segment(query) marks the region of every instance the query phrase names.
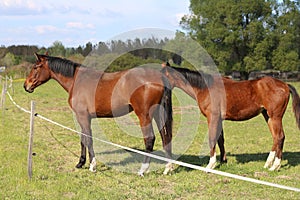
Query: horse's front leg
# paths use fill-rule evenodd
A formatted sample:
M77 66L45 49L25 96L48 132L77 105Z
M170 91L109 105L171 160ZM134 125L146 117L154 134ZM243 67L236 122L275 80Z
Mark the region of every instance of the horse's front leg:
M91 117L87 114L80 113L82 114L77 114L77 118L78 122L80 125L82 130L81 141L81 156L79 162L76 167L80 168L85 164L86 160L86 147L88 150L89 156L90 166L89 170L93 172L97 171L96 170L96 162L95 155L93 147L93 143L91 127Z
M92 132L91 131L89 135L91 136L88 139L87 145L89 153L89 157L90 165L89 170L92 172L96 172L96 165L97 165L94 151L93 146Z
M216 167L217 161L216 157L216 153L215 149L216 143L221 134L222 128L222 121L220 117L218 116L212 116L211 119L208 120L209 130L208 129L209 139L210 155L210 159L208 164L206 168L209 169L213 169Z
M82 134L81 136L81 155L79 161L79 162L76 166L76 168L82 168L82 166L84 166L86 162L86 148L84 140L84 136Z

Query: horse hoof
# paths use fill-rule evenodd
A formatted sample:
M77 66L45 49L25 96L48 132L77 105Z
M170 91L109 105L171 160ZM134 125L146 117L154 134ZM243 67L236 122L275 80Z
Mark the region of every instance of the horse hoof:
M217 163L218 162L212 162L214 163L209 163L206 167L206 169L212 170L216 167ZM208 171L207 170L207 172L208 172Z
M166 175L170 172L172 172L174 169L175 168L173 164L172 163L168 163L168 165L167 163L164 171L163 174Z
M94 173L96 172L96 169L91 169L91 168L88 170Z
M274 165L268 170L271 171L278 171L280 169L281 165L276 166Z
M272 166L269 170L272 171L278 171L280 169L281 165L280 162L281 164L281 159L280 159L276 157L274 162Z
M97 165L95 157L94 157L91 162L90 165L89 171L90 170L92 172L96 172L96 165Z
M144 177L144 173L142 172L138 172L138 176L143 177Z
M222 163L220 164L226 164L227 163L227 159L219 161Z
M149 168L150 164L148 163L142 163L142 165L138 173L138 175L143 177L144 175L144 173L148 173L149 172Z
M80 168L82 168L83 164L82 163L78 163L75 167L79 169Z

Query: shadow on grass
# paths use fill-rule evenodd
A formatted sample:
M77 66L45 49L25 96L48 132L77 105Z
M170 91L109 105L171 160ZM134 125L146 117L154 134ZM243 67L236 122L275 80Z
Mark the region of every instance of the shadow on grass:
M235 157L236 161L243 164L251 162L261 162L259 161L265 162L267 158L269 153L253 153L233 154L227 151L227 159L234 159L231 157ZM177 158L178 161L180 161L191 164L205 167L209 161L209 156L201 157L194 155L185 155L178 156L180 155L174 155L174 158ZM125 165L131 163L142 162L143 156L127 151L125 151L128 155L122 159L121 157L114 162L106 163L112 165ZM288 161L288 163L281 167L290 166L298 166L300 163L300 152L283 152L283 159ZM115 150L111 151L106 151L98 154L98 155L115 156L119 154L124 154L124 150ZM178 167L175 172L184 171L190 171L194 169L183 167ZM155 159L151 159L151 163L163 164L166 162ZM164 151L159 151L154 154L164 157ZM217 169L221 166L219 164L216 169ZM218 161L220 156L217 156ZM136 149L142 151L144 150Z
M251 162L257 162L261 161L265 162L270 152L266 153L252 153L236 154L232 154L229 152L227 152L227 159L232 159L229 157L235 157L237 163L241 163L243 164ZM209 162L209 158L208 156L201 158L197 156L193 155L183 155L177 160L188 163L205 167L208 163ZM296 166L300 165L300 152L283 152L283 159L288 161L288 163L281 167L290 166ZM187 169L186 167L185 171L189 171L194 169ZM218 161L219 160L219 156L217 156ZM219 167L218 165L217 168Z

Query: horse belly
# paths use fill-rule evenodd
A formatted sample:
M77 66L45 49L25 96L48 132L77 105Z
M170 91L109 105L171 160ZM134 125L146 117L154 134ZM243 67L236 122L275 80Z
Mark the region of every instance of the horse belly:
M110 118L119 117L127 114L131 112L132 112L133 109L132 109L131 105L127 104L128 105L124 105L112 106L114 105L107 106L103 106L103 104L101 105L96 107L96 117L101 118Z
M252 105L247 107L242 106L242 107L237 106L233 106L233 107L227 109L227 111L225 119L228 120L237 121L241 121L248 120L258 115L262 112L264 108L258 106Z

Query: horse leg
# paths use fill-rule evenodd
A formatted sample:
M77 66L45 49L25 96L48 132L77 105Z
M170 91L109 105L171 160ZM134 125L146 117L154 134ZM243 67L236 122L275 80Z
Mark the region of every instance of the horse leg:
M165 130L167 129L165 123L169 123L167 122L163 121L161 116L166 115L162 112L164 112L164 109L159 106L158 107L155 113L154 114L154 118L156 122L157 126L161 136L162 140L163 147L165 151L166 155L167 158L171 159L172 157L172 142L171 144L172 138L172 130ZM165 175L167 175L169 172L174 170L174 165L170 162L168 162L163 173ZM171 133L167 132L170 131Z
M93 147L92 133L91 128L91 119L88 115L80 114L81 115L77 115L77 120L80 125L82 130L81 141L81 156L79 162L76 166L76 167L80 168L85 164L86 160L86 148L88 148L89 156L90 166L89 170L93 172L97 171L96 170L96 162L95 155Z
M138 115L140 122L141 128L143 135L146 151L148 153L149 153L153 151L154 141L155 143L155 137L150 117L142 117ZM144 176L144 173L148 171L150 164L150 158L151 157L145 156L142 164L140 169L137 175Z
M279 169L281 165L280 163L282 158L282 153L284 141L285 137L282 124L282 117L272 117L271 119L267 112L268 111L264 109L262 113L265 119L268 124L268 126L273 138L273 145L266 162L264 166L264 168L270 168L269 171L279 170Z
M221 132L221 133L218 139L218 144L220 151L220 162L223 163L227 163L226 152L225 153L224 140L224 135L223 128Z
M82 134L81 136L81 155L79 161L79 162L76 166L76 168L82 168L82 166L84 166L86 162L86 148L84 140L84 136Z
M222 121L220 117L218 116L214 117L213 116L211 120L208 120L209 128L208 135L209 133L209 140L210 154L210 158L209 163L206 168L209 169L214 169L217 163L216 154L215 148L217 140L219 137L221 133L222 129Z
M267 158L266 162L264 166L264 168L270 168L272 165L275 159L275 149L274 144L272 148L272 149L269 154ZM263 110L262 113L265 119L265 120L268 124L270 130L272 134L273 135L271 127L269 125L269 117L266 110Z
M273 139L273 143L272 150L269 155L271 158L275 157L274 163L273 164L269 170L271 171L278 170L280 169L281 165L282 153L285 137L282 125L282 120L281 118L275 119L270 118L268 121L268 124L272 134ZM270 165L266 166L269 167L269 166Z

